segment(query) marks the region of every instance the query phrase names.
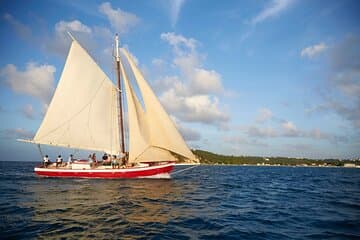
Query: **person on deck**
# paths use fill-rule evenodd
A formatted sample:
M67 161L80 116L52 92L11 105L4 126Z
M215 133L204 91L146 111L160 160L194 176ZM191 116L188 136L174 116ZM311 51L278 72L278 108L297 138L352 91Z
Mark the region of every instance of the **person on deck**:
M68 159L67 165L70 166L72 163L73 159L73 155L71 153Z
M121 166L124 167L126 167L126 159L124 158L122 158L121 162Z
M60 168L61 167L63 159L62 159L61 155L58 155L57 159L56 160L56 169L60 164Z
M45 155L43 158L43 165L46 169L47 168L50 162L49 157L48 159L48 155Z
M116 155L114 155L112 156L111 165L113 169L115 168L119 168L119 163L118 163Z
M96 155L94 152L91 157L93 161L93 165L96 166L97 164Z

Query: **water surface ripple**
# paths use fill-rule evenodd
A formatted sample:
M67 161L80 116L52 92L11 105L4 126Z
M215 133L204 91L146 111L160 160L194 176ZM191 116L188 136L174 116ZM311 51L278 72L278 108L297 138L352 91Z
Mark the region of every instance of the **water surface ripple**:
M255 167L231 166L200 166L178 174L169 180L136 179L132 180L70 179L38 178L32 172L34 163L24 162L0 162L0 236L4 239L277 239L360 239L360 169L332 168ZM183 168L178 166L176 170Z

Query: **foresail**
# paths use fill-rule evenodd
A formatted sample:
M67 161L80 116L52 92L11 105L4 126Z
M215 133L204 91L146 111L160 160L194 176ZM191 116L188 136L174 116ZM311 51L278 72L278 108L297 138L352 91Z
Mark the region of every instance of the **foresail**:
M146 125L147 135L146 140L149 147L142 152L142 154L137 157L139 161L146 161L146 160L150 161L155 160L157 155L165 156L164 151L169 151L166 153L168 159L175 159L171 152L178 154L190 160L195 160L194 156L188 147L172 121L160 103L150 87L144 78L129 54L125 49L121 49L128 62L136 80L144 102L145 108L145 116L143 125Z
M52 100L42 123L35 136L33 142L58 146L101 151L116 154L120 153L119 135L117 98L118 90L106 75L84 49L80 45L77 41L73 41L60 79Z
M138 156L142 154L148 146L147 128L146 123L145 113L141 106L141 105L130 83L129 82L128 77L125 71L122 63L120 62L121 71L122 73L126 96L127 104L128 127L129 141L129 162L135 162Z

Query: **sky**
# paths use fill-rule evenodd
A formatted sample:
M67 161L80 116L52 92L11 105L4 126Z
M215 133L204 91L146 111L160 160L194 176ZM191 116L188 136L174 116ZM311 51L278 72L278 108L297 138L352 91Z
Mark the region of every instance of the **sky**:
M228 155L274 156L320 158L360 158L360 1L285 0L213 1L198 0L100 1L35 0L21 1L0 1L0 160L16 160L37 159L39 155L36 146L16 141L17 137L31 139L40 125L61 74L70 45L70 40L67 31L72 33L115 83L115 77L112 61L112 46L115 33L119 33L121 45L129 50L136 60L139 67L190 147Z

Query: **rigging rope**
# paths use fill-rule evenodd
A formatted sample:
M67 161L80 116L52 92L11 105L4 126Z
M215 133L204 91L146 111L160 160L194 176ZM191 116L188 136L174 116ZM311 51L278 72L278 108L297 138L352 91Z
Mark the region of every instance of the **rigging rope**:
M194 165L196 166L192 166L181 170L179 170L175 172L171 173L171 175L174 175L184 171L189 170L193 168L200 166L198 165Z

